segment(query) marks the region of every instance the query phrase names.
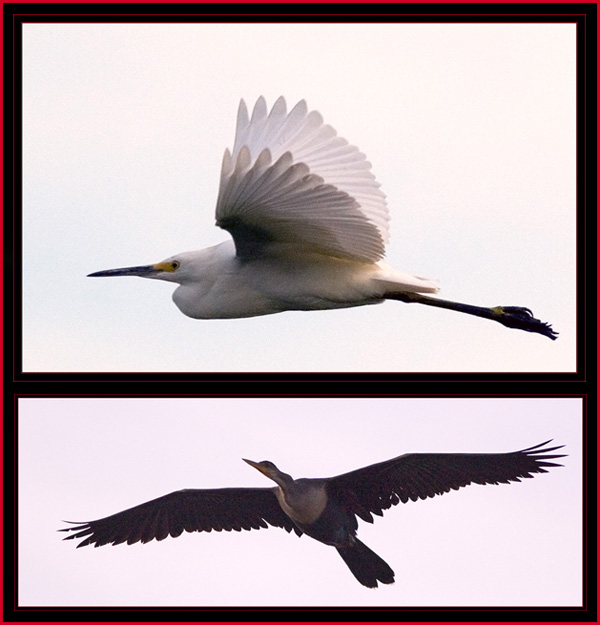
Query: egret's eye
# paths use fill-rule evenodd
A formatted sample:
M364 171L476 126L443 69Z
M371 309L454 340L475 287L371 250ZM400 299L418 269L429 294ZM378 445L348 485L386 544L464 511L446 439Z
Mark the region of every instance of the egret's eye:
M180 261L175 260L171 262L171 266L173 271L177 270L180 266Z

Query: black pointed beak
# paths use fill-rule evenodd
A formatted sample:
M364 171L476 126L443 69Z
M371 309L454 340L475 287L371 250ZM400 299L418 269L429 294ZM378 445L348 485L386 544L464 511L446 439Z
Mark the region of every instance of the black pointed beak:
M143 266L136 266L124 268L119 268L99 271L87 275L87 277L104 277L129 276L150 277L163 271L163 269L156 265L145 265Z

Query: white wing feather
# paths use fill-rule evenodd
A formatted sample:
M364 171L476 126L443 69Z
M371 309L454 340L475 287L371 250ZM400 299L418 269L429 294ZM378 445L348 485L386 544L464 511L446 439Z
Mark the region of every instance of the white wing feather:
M223 159L220 188L216 212L217 224L232 232L239 256L251 257L270 243L288 243L298 245L301 249L366 262L374 262L383 257L388 237L388 213L384 195L370 170L370 165L359 150L337 135L332 127L324 124L321 115L315 111L308 113L305 101L299 102L288 114L285 101L281 96L267 115L266 101L261 97L257 101L250 119L244 100L240 104L233 152L226 151Z

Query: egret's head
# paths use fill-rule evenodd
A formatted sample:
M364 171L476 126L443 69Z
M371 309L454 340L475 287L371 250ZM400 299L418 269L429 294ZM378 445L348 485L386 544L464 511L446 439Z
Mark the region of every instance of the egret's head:
M184 253L154 264L105 270L88 274L88 277L101 277L132 276L157 279L180 283L187 272L187 267L190 261Z

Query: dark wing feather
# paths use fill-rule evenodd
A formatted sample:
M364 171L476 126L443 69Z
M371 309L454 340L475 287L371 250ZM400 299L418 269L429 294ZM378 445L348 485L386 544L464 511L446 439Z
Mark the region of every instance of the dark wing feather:
M548 461L565 455L548 455L563 446L544 448L551 440L541 444L517 452L476 454L466 453L424 453L406 454L393 459L331 478L327 482L328 493L352 513L369 522L373 522L372 513L382 516L383 511L400 502L415 501L446 493L474 483L482 485L508 483L531 477L536 473L546 473L546 467L562 466Z
M228 488L209 490L188 489L177 491L102 519L79 524L58 531L73 532L64 539L85 539L76 546L81 547L92 544L96 547L108 544L148 542L154 539L163 540L168 536L177 537L184 531L235 531L266 528L270 525L283 528L289 532L294 530L298 535L302 534L282 510L271 488Z

